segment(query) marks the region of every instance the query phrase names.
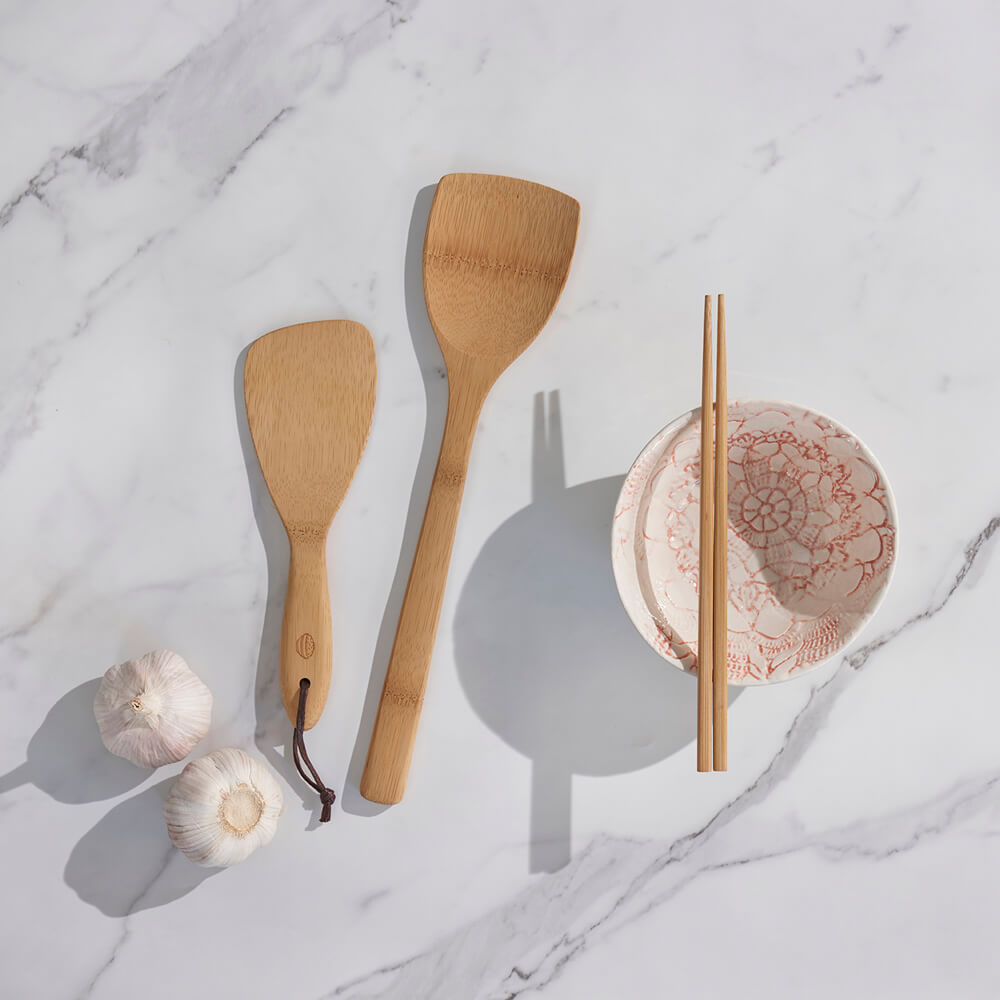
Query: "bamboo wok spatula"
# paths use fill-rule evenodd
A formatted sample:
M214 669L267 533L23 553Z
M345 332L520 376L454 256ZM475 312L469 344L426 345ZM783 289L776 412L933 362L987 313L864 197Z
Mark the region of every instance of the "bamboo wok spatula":
M280 680L284 705L297 731L293 751L302 776L332 801L333 793L326 790L309 764L315 782L299 766L299 754L309 763L302 746L302 732L317 723L329 692L332 660L331 620L326 565L326 535L357 468L368 437L375 403L376 361L372 336L362 324L348 321L322 321L289 326L264 335L250 346L245 362L244 385L249 427L265 481L289 537L290 561L280 647ZM324 818L329 818L329 804L324 797Z
M423 258L424 291L429 316L444 358L449 380L449 404L442 445L400 617L361 785L362 795L375 802L396 803L403 796L435 638L470 452L480 410L495 380L536 337L554 309L566 280L580 222L578 202L555 190L526 181L490 175L451 174L439 181L428 221Z

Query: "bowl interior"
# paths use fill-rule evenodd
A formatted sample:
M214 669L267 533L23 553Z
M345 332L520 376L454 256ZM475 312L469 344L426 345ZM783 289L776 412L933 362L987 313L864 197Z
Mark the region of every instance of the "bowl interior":
M874 612L887 587L895 557L897 525L895 506L885 476L874 457L855 436L831 419L792 404L740 399L728 407L729 481L728 526L728 671L731 684L754 684L786 679L817 665L842 650ZM629 616L649 643L673 664L692 671L697 665L699 491L700 479L700 410L695 410L673 421L646 446L627 476L616 507L613 535L613 565L619 592Z

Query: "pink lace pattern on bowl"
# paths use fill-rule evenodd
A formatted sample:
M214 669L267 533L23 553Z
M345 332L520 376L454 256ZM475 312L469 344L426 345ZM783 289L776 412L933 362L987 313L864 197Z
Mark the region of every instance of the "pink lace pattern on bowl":
M729 405L728 670L733 683L750 684L782 679L822 662L843 648L871 614L887 584L895 553L895 514L885 481L874 459L854 436L827 418L788 404L742 401ZM697 411L666 428L644 451L626 479L615 514L614 557L616 577L627 611L648 641L667 658L690 671L697 667L697 646L700 420Z

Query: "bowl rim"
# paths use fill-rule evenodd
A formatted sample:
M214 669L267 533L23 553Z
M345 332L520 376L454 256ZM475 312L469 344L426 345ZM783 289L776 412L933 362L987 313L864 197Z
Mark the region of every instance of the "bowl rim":
M871 604L858 615L844 642L837 651L795 672L776 678L741 680L728 679L728 685L742 687L761 687L797 679L840 657L854 643L882 605L894 578L900 545L900 521L894 491L881 463L861 437L839 420L820 410L789 400L753 397L737 397L727 401L727 409L740 404L760 404L790 407L826 420L848 434L858 445L881 479L886 495L888 516L894 530L895 546L882 588ZM637 454L625 475L613 510L610 532L612 569L619 601L631 622L645 642L666 662L695 679L697 672L689 670L650 641L644 630L646 622L638 620L623 595L621 574L624 568L615 553L618 548L616 535L617 523L616 514L622 502L625 485L635 468L657 440L671 430L700 415L700 405L678 415L653 434ZM646 615L655 623L652 613L646 603L642 602ZM643 483L643 492L648 481L648 475ZM634 569L634 561L627 565Z

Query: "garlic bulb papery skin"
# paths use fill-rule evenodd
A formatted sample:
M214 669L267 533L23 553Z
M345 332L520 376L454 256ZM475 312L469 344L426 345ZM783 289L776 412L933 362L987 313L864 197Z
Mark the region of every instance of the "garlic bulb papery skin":
M227 867L243 861L257 848L266 844L273 838L283 806L280 786L267 765L238 748L225 748L213 752L186 765L171 789L164 807L169 836L174 845L196 864L215 867Z
M105 674L94 702L94 711L102 740L109 751L142 767L153 768L183 759L207 732L211 721L212 697L210 690L190 668L182 657L172 651L160 650L111 667Z

